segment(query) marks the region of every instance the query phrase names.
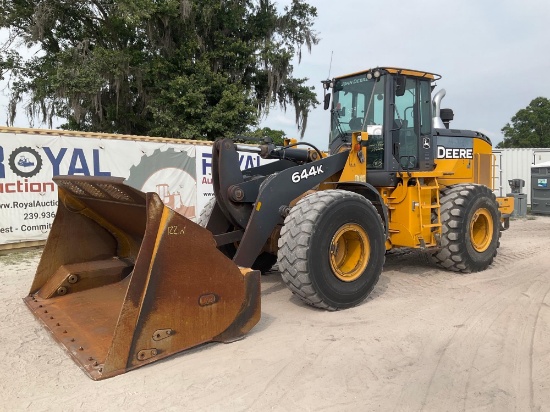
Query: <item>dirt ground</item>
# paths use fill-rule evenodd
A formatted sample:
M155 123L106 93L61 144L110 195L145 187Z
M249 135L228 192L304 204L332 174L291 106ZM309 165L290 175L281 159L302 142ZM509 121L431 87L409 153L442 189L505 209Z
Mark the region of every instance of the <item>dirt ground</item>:
M220 411L349 411L479 411L550 411L550 217L537 216L511 222L511 229L503 234L498 256L490 269L480 273L460 275L436 269L418 252L397 253L388 256L383 274L372 295L361 306L333 313L306 307L287 290L276 273L262 277L262 320L244 340L228 344L208 344L114 378L94 383L81 371L34 318L21 299L28 291L41 251L11 252L0 257L0 347L2 363L0 370L1 411L61 411L193 411L197 410Z

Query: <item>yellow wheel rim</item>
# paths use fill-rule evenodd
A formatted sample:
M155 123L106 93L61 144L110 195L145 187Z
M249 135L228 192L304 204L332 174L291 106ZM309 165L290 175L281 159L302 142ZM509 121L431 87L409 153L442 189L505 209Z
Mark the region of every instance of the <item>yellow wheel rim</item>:
M482 208L476 211L470 223L470 236L472 245L477 252L483 252L487 250L491 243L493 236L493 220L489 210Z
M370 243L367 234L363 228L356 224L346 224L339 229L333 237L330 246L330 265L335 276L342 281L349 282L353 281L360 277L367 267L370 255Z

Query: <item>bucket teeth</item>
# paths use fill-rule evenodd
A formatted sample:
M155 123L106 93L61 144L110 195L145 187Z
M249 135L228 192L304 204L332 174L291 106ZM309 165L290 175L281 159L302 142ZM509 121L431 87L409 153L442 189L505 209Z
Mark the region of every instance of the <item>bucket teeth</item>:
M93 379L102 379L117 375L209 341L228 342L242 338L260 319L260 272L245 268L239 268L217 249L211 233L165 206L155 193L144 194L123 184L120 178L63 177L54 178L59 186L60 204L28 297L24 299L29 308L84 371Z

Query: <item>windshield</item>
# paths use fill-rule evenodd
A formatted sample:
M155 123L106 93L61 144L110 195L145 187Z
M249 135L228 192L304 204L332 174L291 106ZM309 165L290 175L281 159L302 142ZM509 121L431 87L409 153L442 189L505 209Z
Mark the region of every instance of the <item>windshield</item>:
M367 80L365 73L360 75L352 76L335 80L333 91L333 106L331 120L331 141L348 132L366 130L368 125L377 125L382 126L383 122L384 96L384 76L377 81L375 79Z

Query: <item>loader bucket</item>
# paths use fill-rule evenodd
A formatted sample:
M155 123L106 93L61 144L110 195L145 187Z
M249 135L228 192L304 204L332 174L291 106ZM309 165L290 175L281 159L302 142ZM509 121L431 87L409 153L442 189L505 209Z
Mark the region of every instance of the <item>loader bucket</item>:
M29 294L24 300L30 309L83 370L94 380L104 379L159 360L177 352L211 341L228 342L242 338L260 319L260 273L247 268L240 268L218 250L210 232L165 206L156 193L143 193L124 184L122 178L106 177L76 177L60 176L54 178L59 188L58 210Z

